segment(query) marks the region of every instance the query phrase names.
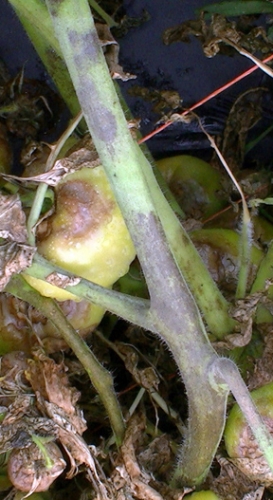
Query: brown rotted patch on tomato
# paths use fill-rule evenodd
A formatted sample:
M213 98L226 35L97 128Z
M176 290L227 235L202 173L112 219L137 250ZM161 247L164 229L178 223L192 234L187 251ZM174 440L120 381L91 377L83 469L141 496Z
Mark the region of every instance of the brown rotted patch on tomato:
M112 211L115 205L113 201L104 199L98 191L92 186L88 182L80 180L68 181L59 187L57 195L57 202L56 213L48 219L48 222L46 234L40 234L40 239L48 236L53 233L58 234L63 237L67 237L86 238L87 234L94 232L109 219L110 221Z

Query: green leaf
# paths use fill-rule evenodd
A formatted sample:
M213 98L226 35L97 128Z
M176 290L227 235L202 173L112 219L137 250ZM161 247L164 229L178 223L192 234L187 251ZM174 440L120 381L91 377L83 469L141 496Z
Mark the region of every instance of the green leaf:
M253 14L273 13L273 4L267 1L259 0L245 0L243 1L225 1L203 6L202 8L198 9L198 12L203 11L210 14L216 13L221 14L225 16L237 16Z

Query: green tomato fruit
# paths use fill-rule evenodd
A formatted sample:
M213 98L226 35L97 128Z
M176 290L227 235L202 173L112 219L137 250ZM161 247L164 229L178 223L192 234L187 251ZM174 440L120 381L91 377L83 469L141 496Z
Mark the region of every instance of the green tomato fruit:
M102 166L92 168L84 168L67 176L56 188L56 212L47 219L45 227L39 232L37 245L38 250L44 257L74 274L103 286L109 287L128 271L129 266L135 255L135 250L120 210L117 204ZM41 294L55 298L60 301L69 299L78 300L74 295L50 284L29 276L24 276L30 285L39 290Z
M205 229L195 230L190 232L190 237L215 281L222 289L232 292L236 289L240 262L240 236L236 231L229 229L219 229L214 228L210 229ZM251 251L251 263L249 277L249 286L256 275L257 269L264 256L263 251L254 244L252 244Z
M211 491L207 490L206 490L195 492L190 495L185 496L185 500L220 500L220 499L216 494Z
M250 479L258 482L265 486L272 486L273 482L273 474L268 465L254 438L252 433L238 405L239 404L235 404L232 409L227 420L224 436L226 449L229 456L237 467ZM251 392L251 396L257 409L268 428L271 434L273 434L273 383L270 383Z
M183 210L188 217L198 218L200 216L206 218L215 213L225 206L227 202L219 193L222 189L221 178L221 173L208 163L198 158L187 155L179 155L168 158L165 158L156 162L158 168Z
M2 293L0 296L0 355L16 351L22 351L26 353L30 353L33 347L38 340L42 342L43 346L48 353L58 351L67 347L57 328L41 314L33 310L29 311L24 302L8 294ZM60 306L68 320L81 336L85 336L97 326L101 319L104 313L103 309L86 301L76 302L72 300L59 302Z

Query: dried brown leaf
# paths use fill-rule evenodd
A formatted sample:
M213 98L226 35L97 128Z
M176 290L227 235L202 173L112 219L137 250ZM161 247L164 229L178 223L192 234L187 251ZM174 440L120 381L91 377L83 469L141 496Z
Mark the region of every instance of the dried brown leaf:
M181 500L189 490L173 490L158 483L154 479L152 474L140 467L137 458L138 442L142 440L146 422L144 416L135 414L128 423L125 435L124 441L121 447L121 454L122 464L118 464L113 473L113 481L115 486L119 493L121 500L131 496L139 500Z
M256 313L257 307L258 305L264 298L265 291L253 293L244 299L238 300L235 306L232 316L236 320L237 324L236 329L240 331L226 336L223 341L216 342L215 345L216 348L224 348L231 349L235 347L243 347L249 344L251 340L252 336L252 331L253 319Z
M69 156L56 161L53 166L49 171L45 172L46 162L42 165L39 166L39 172L37 175L20 177L12 175L1 175L7 180L14 181L18 184L30 186L41 183L45 183L51 186L55 186L69 174L74 172L84 167L92 168L101 164L93 143L89 135L86 135L71 148L67 153Z
M190 20L182 23L176 26L169 28L164 31L163 37L163 41L165 45L169 45L169 44L181 41L182 42L190 42L190 36L193 35L199 37L203 37L206 30L206 26L203 18L201 18L197 20Z
M242 166L245 153L245 148L248 131L262 118L261 101L263 93L268 89L260 87L258 88L249 89L238 97L230 110L225 126L222 142L221 151L230 168L233 172L237 172Z
M90 470L94 474L97 476L95 463L89 448L83 439L80 435L64 428L62 426L58 426L58 438L62 444L66 451L69 457L70 461L70 469L67 474L67 477L70 478L74 476L78 471L78 467L82 464L86 465Z
M37 249L26 244L27 239L26 220L25 215L22 209L20 200L17 195L4 195L0 194L0 237L5 240L0 246L0 290L3 290L6 285L13 274L18 273L26 268L31 264L33 256Z
M0 428L0 453L6 452L14 448L22 449L27 448L33 443L31 436L34 434L42 436L48 436L52 440L57 436L55 423L51 420L45 417L41 417L35 405L34 404L33 397L26 395L18 395L13 403L8 407Z
M89 151L80 149L69 158L65 158L56 161L52 169L47 172L34 176L30 177L19 177L12 175L6 175L4 174L1 176L7 180L15 180L17 183L25 186L42 183L45 183L50 186L55 186L69 174L74 172L82 168L83 162L85 167L92 168L101 164L100 160L98 159L97 154L93 154ZM84 162L88 162L88 164L84 163Z
M170 444L170 439L164 434L157 437L143 450L138 454L138 458L139 464L147 470L157 475L162 475L166 469L169 473L170 464L174 459Z
M75 434L81 435L86 429L86 422L81 411L76 407L73 415L69 415L61 408L56 404L48 402L37 393L37 405L41 412L45 413L48 417L52 419L58 426L70 431Z
M213 57L220 51L226 54L234 53L233 48L239 51L242 46L242 48L253 53L257 51L264 53L270 53L272 50L272 43L267 37L264 29L260 27L248 25L246 29L241 29L240 20L231 22L221 15L215 13L212 17L210 22L206 23L203 15L197 20L190 20L164 31L163 40L166 45L176 42L189 42L192 35L198 38L202 43L204 54L208 57Z
M0 237L5 239L9 239L16 242L21 243L26 243L27 239L26 218L22 208L20 199L18 195L4 195L0 193Z
M27 366L27 356L24 352L18 351L14 351L8 353L1 357L0 370L0 384L1 404L4 406L9 405L11 401L11 397L13 398L17 396L22 393L29 391L29 387L24 376L24 372Z
M69 478L73 477L78 471L78 467L83 464L89 469L94 478L98 489L104 488L100 483L93 458L89 448L80 435L86 430L86 423L81 411L79 409L76 404L80 394L76 389L70 386L64 363L58 364L53 360L47 357L41 350L34 351L34 359L29 361L26 376L36 394L37 406L43 415L47 415L54 426L58 439L66 451L70 462L70 469L66 476Z
M135 79L137 77L129 73L125 73L123 69L119 64L119 45L113 36L107 24L96 23L96 27L100 42L103 49L106 61L111 75L113 79L120 79L123 81L127 81L131 79Z
M152 111L158 114L162 115L160 121L164 119L168 119L171 113L181 107L182 100L178 92L174 90L161 90L148 88L135 85L128 90L128 94L135 96L140 97L145 100L152 103ZM182 120L181 115L177 115L181 118Z
M63 166L54 167L53 169L38 175L26 177L20 177L13 175L7 175L3 174L2 176L5 180L10 181L16 181L16 184L24 186L28 186L31 187L35 184L44 183L50 186L56 186L69 172Z
M36 350L34 353L34 358L28 361L29 368L26 372L26 376L34 391L39 395L40 401L43 399L56 407L72 425L76 427L77 431L83 432L86 427L81 414L78 410L76 404L79 398L80 394L73 386L71 388L64 363L58 364L55 361L47 356L40 350Z
M242 500L261 500L263 497L265 489L264 487L258 487L258 488L245 495L244 496Z
M135 349L128 345L122 343L118 343L118 349L120 353L125 364L126 368L132 375L137 384L145 388L148 392L154 389L158 391L159 379L154 368L153 367L149 367L142 369L137 368L139 357Z
M220 473L217 477L209 476L208 483L209 488L217 494L221 498L228 500L245 500L248 498L258 500L261 498L261 492L264 493L264 487L259 486L249 479L230 461L225 458L217 456L217 459L220 466Z
M119 46L117 45L110 45L112 46L107 46L107 47L104 52L105 58L108 65L111 76L114 79L119 79L125 82L129 80L136 79L136 75L131 74L126 72L124 72L123 67L118 63L119 55Z
M0 260L1 264L0 273L0 290L2 291L5 287L9 281L13 274L16 274L22 271L31 265L36 248L31 246L15 242L10 241L0 245Z

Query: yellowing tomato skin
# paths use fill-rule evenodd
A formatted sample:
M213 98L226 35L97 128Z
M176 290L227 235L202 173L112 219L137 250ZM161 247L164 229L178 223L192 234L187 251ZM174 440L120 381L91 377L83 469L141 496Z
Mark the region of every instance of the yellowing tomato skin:
M185 497L185 500L220 500L220 498L214 493L212 491L206 490L207 491L203 491L195 492Z
M116 202L102 165L94 168L84 168L67 176L58 186L56 192L56 211L47 221L46 229L38 235L37 245L39 253L57 265L75 274L105 287L109 287L128 271L131 262L135 256L135 249L119 208ZM59 300L75 299L75 296L59 288L59 289L40 280L26 276L27 281L44 295L53 297Z

